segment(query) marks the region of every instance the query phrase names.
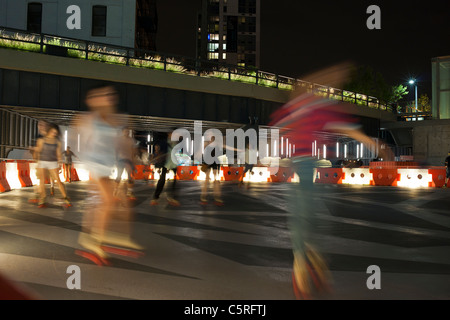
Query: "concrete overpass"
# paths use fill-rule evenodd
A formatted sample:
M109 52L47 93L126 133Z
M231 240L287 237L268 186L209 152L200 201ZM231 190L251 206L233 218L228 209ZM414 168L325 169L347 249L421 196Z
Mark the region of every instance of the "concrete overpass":
M139 131L150 132L166 131L171 126L192 128L194 120L201 120L204 127L227 128L237 128L249 123L249 118L258 119L260 126L267 126L270 114L290 99L290 91L286 90L233 81L121 65L0 48L0 106L2 114L1 151L0 157L5 158L10 149L14 147L22 148L28 144L35 134L35 121L41 119L49 120L63 126L68 126L74 114L87 111L83 100L87 89L99 82L107 82L115 85L120 94L120 113L127 117L131 128ZM345 104L347 112L360 116L363 124L369 134L377 136L381 121L388 122L395 121L395 115L391 112L359 105Z

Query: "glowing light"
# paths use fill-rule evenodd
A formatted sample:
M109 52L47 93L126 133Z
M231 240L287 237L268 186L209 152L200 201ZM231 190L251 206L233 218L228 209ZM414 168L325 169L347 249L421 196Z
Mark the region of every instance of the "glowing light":
M185 150L186 154L189 154L189 146L190 146L189 142L189 138L186 138L186 152Z
M343 168L344 175L344 179L342 180L342 184L361 185L370 185L372 180L373 180L373 174L371 173L369 168Z
M247 173L244 177L243 180L245 182L267 182L270 177L270 172L268 168L266 167L253 167L252 171Z
M344 147L344 158L347 158L347 144L345 144Z
M339 156L339 142L337 142L336 145L336 158L340 157Z
M65 144L65 148L64 150L68 149L67 148L68 142L68 132L69 131L65 130L64 140Z
M18 189L22 187L18 176L19 171L18 173L17 163L15 162L7 162L6 165L6 178L11 189Z
M428 169L403 169L398 169L397 171L401 178L397 182L397 186L402 187L413 188L417 188L428 187L432 181L432 175L428 173Z
M77 140L78 146L77 147L77 151L80 152L80 134L77 135Z
M326 145L323 145L323 158L326 159L327 151Z
M34 186L39 184L39 179L37 177L37 172L36 168L37 164L35 162L31 162L29 163L30 169L30 178Z

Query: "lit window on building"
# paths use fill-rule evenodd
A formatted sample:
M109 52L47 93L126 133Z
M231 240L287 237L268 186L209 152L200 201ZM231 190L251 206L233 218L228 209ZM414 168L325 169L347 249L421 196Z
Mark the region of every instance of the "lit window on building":
M217 43L208 43L208 51L211 52L217 51L219 47L219 44Z
M208 59L211 60L217 60L219 58L219 54L218 53L210 52L208 54Z
M219 34L208 34L208 40L213 41L219 41Z

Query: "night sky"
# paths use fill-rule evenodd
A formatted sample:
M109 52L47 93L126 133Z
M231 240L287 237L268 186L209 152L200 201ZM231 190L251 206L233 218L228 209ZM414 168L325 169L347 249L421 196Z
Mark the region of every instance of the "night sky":
M318 0L314 1L292 0L261 0L261 70L299 78L304 74L347 59L358 65L366 65L381 73L389 84L407 83L410 78L417 78L419 91L431 95L431 61L433 57L450 55L450 0L431 0L427 1L409 0L369 1L365 0L349 1ZM158 0L158 20L157 51L195 57L196 14L201 8L201 0ZM367 7L373 4L381 8L381 30L369 30L366 26L366 22L370 15L366 13Z

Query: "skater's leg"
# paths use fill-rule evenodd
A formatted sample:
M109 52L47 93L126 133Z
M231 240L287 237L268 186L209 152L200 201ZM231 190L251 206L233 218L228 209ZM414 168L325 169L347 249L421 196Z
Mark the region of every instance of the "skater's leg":
M61 181L59 175L59 169L51 169L50 171L49 169L50 175L51 182L52 181L56 181L56 183L64 199L67 199L67 195L66 190L64 185Z
M201 194L200 201L203 202L207 202L207 197L209 184L210 178L211 167L208 166L205 172L206 177L205 180L202 185L201 190Z
M156 204L162 192L166 181L166 176L167 170L164 166L161 170L161 173L155 190L151 204Z

